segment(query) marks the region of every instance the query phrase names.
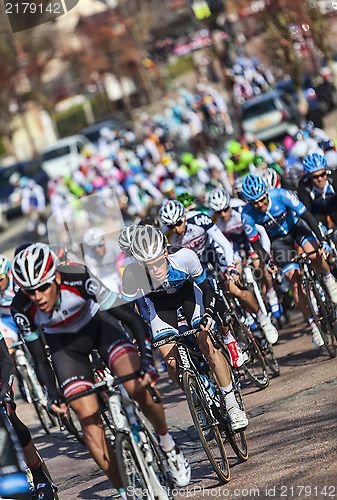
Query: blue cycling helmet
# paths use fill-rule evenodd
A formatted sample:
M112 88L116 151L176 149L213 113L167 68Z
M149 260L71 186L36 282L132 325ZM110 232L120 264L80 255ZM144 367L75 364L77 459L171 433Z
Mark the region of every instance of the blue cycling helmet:
M326 159L322 156L316 153L311 154L313 155L306 155L303 161L303 167L306 173L311 173L322 169L326 167Z
M267 189L265 181L260 177L250 174L245 176L242 184L241 191L242 196L249 201L257 200L265 194Z

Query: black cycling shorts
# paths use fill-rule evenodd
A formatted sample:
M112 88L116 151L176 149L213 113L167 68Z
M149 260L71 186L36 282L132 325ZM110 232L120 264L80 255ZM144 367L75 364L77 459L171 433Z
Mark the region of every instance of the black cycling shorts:
M105 363L112 369L115 361L121 356L128 353L137 351L131 340L115 318L109 313L104 311L96 314L87 325L78 332L73 334L47 334L46 338L51 350L53 366L61 388L65 397L73 396L92 387L94 383L94 378L89 356L93 349L96 349Z
M312 241L316 239L315 236L305 221L299 220L290 230L288 234L271 239L272 243L272 252L273 258L277 266L282 269L285 274L294 267L298 267L297 264L292 264L291 260L297 256L296 244L301 247L308 241Z

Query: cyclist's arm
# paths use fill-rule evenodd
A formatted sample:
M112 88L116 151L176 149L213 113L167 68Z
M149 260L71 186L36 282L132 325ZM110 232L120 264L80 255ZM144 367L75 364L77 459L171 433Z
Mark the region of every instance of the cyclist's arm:
M323 239L318 223L316 219L307 208L299 199L296 194L283 189L280 189L282 199L285 205L290 208L300 217L307 223L317 238L320 243Z
M270 261L270 256L262 246L260 240L259 234L257 226L253 217L244 210L243 210L241 214L242 221L246 235L252 246L254 250L261 259L266 263Z
M230 267L234 267L234 257L233 246L221 231L218 226L215 225L215 224L211 224L213 225L207 229L207 232L210 237L223 248L224 251L227 264Z
M0 378L1 384L0 388L1 400L6 394L10 393L12 386L14 378L14 364L12 359L9 353L4 339L0 332Z
M301 202L306 206L309 211L311 210L312 200L311 196L310 195L310 189L309 187L305 185L305 183L300 181L298 188L298 196Z

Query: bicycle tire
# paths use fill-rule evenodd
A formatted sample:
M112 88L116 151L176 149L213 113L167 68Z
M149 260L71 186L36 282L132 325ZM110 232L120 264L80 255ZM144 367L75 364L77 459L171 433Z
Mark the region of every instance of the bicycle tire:
M232 332L237 339L242 350L245 356L249 356L240 369L243 370L252 383L262 390L269 386L269 377L264 359L257 342L247 327L236 317L236 328L232 327Z
M146 431L148 439L154 459L153 461L153 465L155 473L159 480L161 485L165 490L167 494L169 500L174 500L174 495L173 497L172 492L175 487L175 485L169 473L169 468L167 462L166 456L159 447L158 442L149 426L146 421L142 420L142 428Z
M273 350L272 345L268 342L266 342L261 351L263 356L264 356L265 362L275 377L281 376L280 375L280 367L277 359Z
M116 458L122 484L128 500L134 500L134 496L137 491L141 491L143 495L146 491L146 498L150 500L157 500L157 496L154 495L157 487L150 484L150 476L148 479L144 477L136 454L130 436L119 431L116 436L115 444ZM168 498L163 489L163 494L160 498Z
M304 286L308 299L309 306L313 316L316 325L322 337L325 346L331 358L335 358L337 353L336 336L329 317L329 312L326 305L323 301L321 293L324 294L326 301L330 302L330 296L328 296L324 286L321 285L322 292L319 292L315 283L311 281L305 280ZM314 297L316 304L312 301Z
M77 418L76 414L68 404L68 412L66 417L62 416L61 415L61 419L62 423L69 433L76 438L76 439L81 445L85 446L85 441L84 437L83 432Z
M183 374L183 385L187 400L188 405L193 422L203 448L214 471L220 480L224 483L228 483L230 479L230 473L228 461L223 441L218 424L214 423L214 418L209 407L207 405L197 383L195 375L190 372L186 371ZM196 407L193 401L193 394L195 398L197 398L203 409L206 417L209 422L207 426L199 422ZM210 446L212 441L214 441L217 452L217 456L215 456L215 452ZM209 428L212 439L205 433Z
M226 435L230 445L235 453L239 459L243 462L247 461L249 454L247 441L245 431L233 432L227 424L224 429ZM241 410L245 411L245 408L241 391L240 387L237 383L233 372L230 366L231 380L232 378L232 385L234 390L235 398Z
M35 389L34 383L31 379L26 366L20 366L20 373L25 384L25 387L28 388L29 394L36 413L40 422L42 427L46 434L50 434L50 426L56 425L56 423L52 416L49 413L44 405L43 406Z

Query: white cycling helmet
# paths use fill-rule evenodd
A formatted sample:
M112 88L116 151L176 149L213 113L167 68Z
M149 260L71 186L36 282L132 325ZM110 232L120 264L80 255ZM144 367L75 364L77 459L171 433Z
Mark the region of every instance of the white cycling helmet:
M281 178L279 174L273 169L269 168L263 173L263 177L267 186L267 189L278 188L276 187L281 187Z
M6 275L10 268L10 263L6 256L0 254L0 277L4 275Z
M238 196L241 194L241 190L243 182L243 177L238 177L233 183L232 187L233 193L234 196Z
M15 281L20 288L33 290L46 283L51 283L55 276L55 272L58 262L58 258L48 245L40 243L34 243L18 253L15 257L12 263L11 270Z
M93 248L99 246L103 243L104 239L104 234L101 228L95 227L91 227L84 233L83 238L83 242L89 247Z
M137 261L145 263L156 259L165 253L167 246L167 238L159 229L146 224L145 226L137 226L137 227L133 234L131 245L131 251L132 255Z
M230 204L230 196L227 192L227 191L221 188L214 188L210 193L208 199L208 204L209 208L210 208L216 212L219 212L228 208Z
M137 226L138 225L133 224L122 229L118 239L118 244L121 250L124 251L128 251L130 250L132 238L135 230L136 230Z
M172 225L176 224L179 220L183 218L185 214L185 210L183 204L177 200L172 200L164 202L159 211L160 217L164 223L168 225Z

